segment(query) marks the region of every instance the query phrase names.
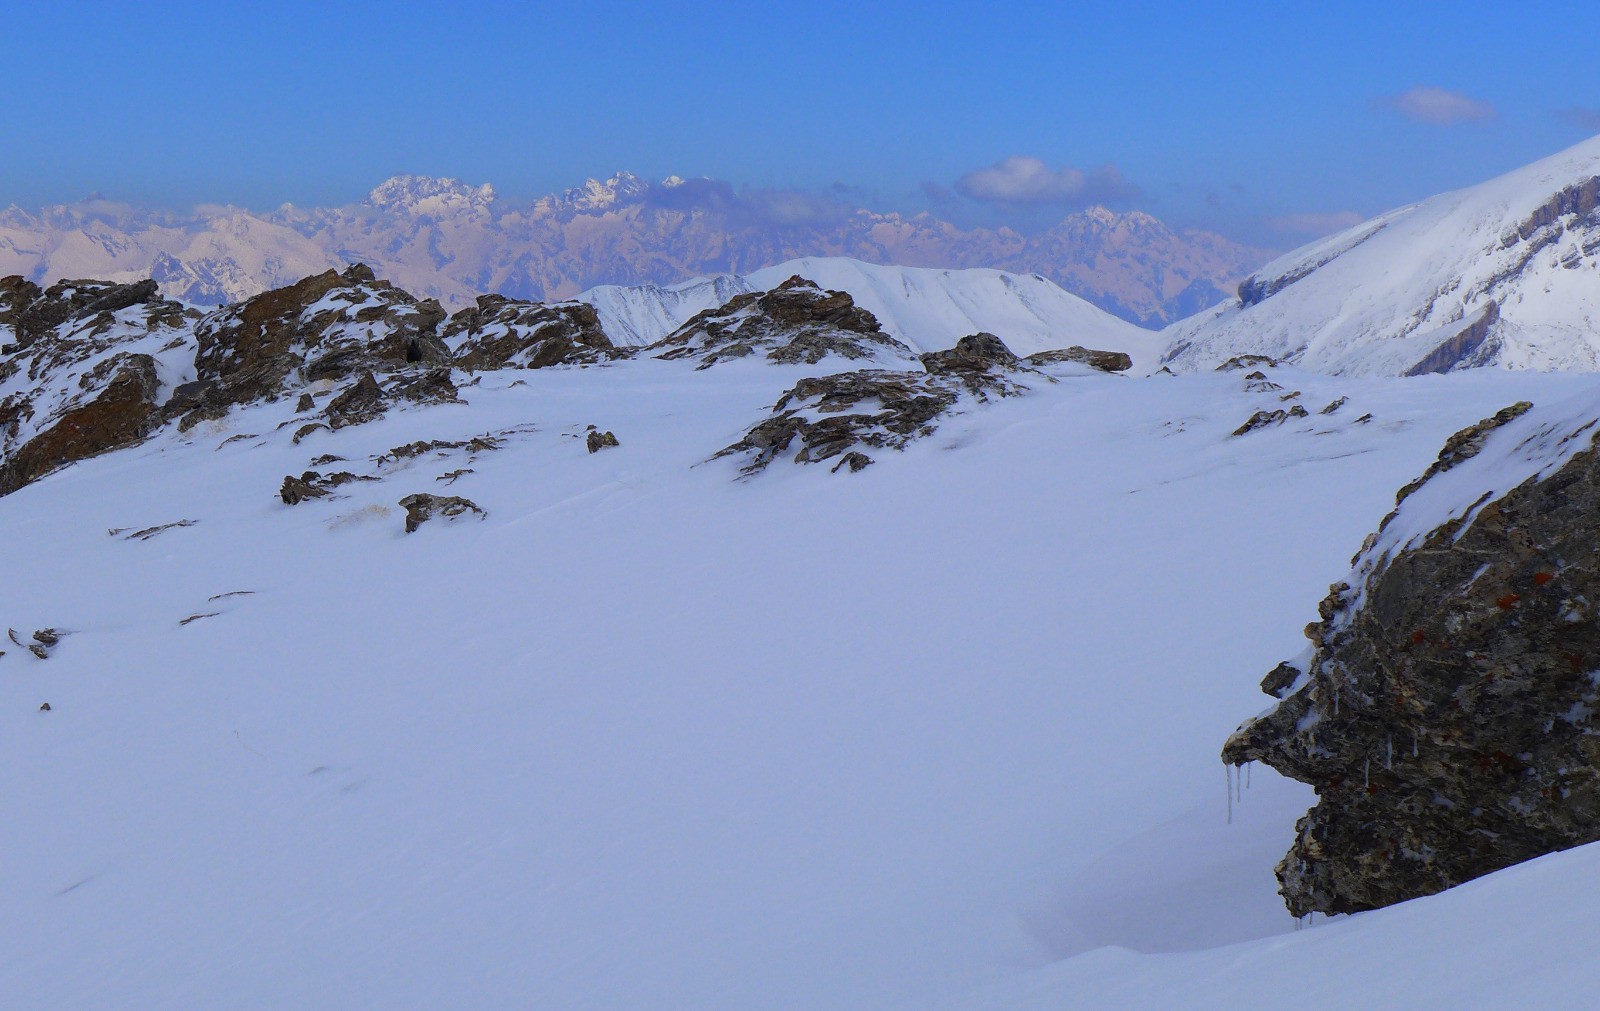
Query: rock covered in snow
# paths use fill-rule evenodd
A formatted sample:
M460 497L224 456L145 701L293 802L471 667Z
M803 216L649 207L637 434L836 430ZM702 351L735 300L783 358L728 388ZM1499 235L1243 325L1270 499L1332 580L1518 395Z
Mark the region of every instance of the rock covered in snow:
M506 368L538 368L561 364L592 364L611 360L628 354L614 347L592 306L577 301L549 304L509 299L499 295L480 295L475 305L453 315L442 334L455 348L457 366L472 371Z
M840 458L834 469L847 465L853 473L873 462L863 449L902 449L913 440L932 434L940 417L960 411L963 401L970 404L1027 393L1029 381L1054 382L1054 378L1029 366L994 335L984 333L962 338L952 350L921 355L922 371L870 369L804 379L780 397L770 417L752 427L741 440L720 451L715 457L746 455L745 474L757 473L780 456L791 455L795 463L814 463Z
M322 380L337 380L370 372L394 372L417 366L448 364L452 356L437 332L446 315L435 300L421 300L373 276L371 269L358 264L340 273L328 271L213 312L195 326L198 348L195 363L199 379L210 384L202 397L212 416L232 405L282 396L293 387Z
M1282 893L1293 914L1354 912L1425 895L1538 855L1600 839L1600 560L1600 450L1600 395L1588 393L1542 410L1520 402L1452 437L1428 472L1399 491L1396 508L1363 546L1348 577L1335 584L1306 633L1313 645L1306 657L1271 672L1261 687L1281 701L1239 728L1222 751L1228 764L1261 761L1316 788L1319 803L1298 822L1294 845L1277 868Z
M825 290L796 274L769 291L740 294L718 308L699 313L674 332L648 347L646 352L663 359L696 359L699 369L759 353L772 362L790 364L814 364L828 357L886 364L913 363L917 358L904 344L885 334L874 316L856 305L850 294Z
M153 282L125 285L94 281L65 281L43 290L19 277L0 279L0 464L0 494L6 494L66 464L137 442L161 424L162 371L177 375L192 360L193 344L183 306L160 298Z

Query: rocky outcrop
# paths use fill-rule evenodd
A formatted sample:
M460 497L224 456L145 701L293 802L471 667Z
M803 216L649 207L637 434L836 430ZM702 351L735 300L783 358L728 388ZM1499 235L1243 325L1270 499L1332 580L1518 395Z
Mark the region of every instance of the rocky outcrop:
M191 350L184 307L158 298L153 283L120 284L92 281L64 281L43 290L19 277L0 279L0 326L10 338L0 359L0 494L6 494L62 466L140 441L161 422L156 355L186 359Z
M1090 349L1074 345L1067 348L1040 352L1026 357L1023 361L1034 367L1043 367L1056 364L1083 364L1103 372L1116 373L1127 371L1133 364L1131 356L1126 353Z
M889 365L916 362L916 357L905 345L884 333L876 319L844 292L825 291L810 281L795 275L771 291L740 294L721 306L696 315L676 331L645 349L645 353L664 359L694 359L701 370L723 362L759 354L773 362L792 364L815 364L830 356L850 361L871 361Z
M330 270L206 315L195 327L198 348L195 363L204 404L186 416L187 425L203 416L217 416L232 405L279 397L304 384L450 364L452 356L438 332L446 314L435 300L420 300L384 281L375 279L370 269L358 264L338 273Z
M632 353L615 347L602 328L596 309L582 302L569 302L550 304L513 300L499 295L479 296L476 305L454 314L442 335L456 347L456 365L470 371L516 368L532 369L558 365L603 363Z
M814 463L837 459L834 470L846 465L854 473L873 461L862 449L902 449L911 441L932 434L940 417L955 411L962 400L978 402L1025 393L1029 387L1020 381L1029 377L1049 383L1050 378L1027 367L993 334L980 334L963 338L953 350L922 355L925 371L862 370L802 380L780 398L770 417L751 428L742 439L719 452L714 458L737 455L749 458L742 472L753 475L781 456L791 455L795 463Z
M1316 788L1319 802L1298 822L1293 846L1276 870L1290 912L1356 912L1435 892L1534 856L1600 839L1600 532L1600 454L1593 441L1600 424L1600 397L1589 396L1541 411L1520 403L1454 436L1425 476L1401 489L1396 508L1362 547L1350 576L1334 585L1306 633L1313 646L1307 657L1275 668L1261 687L1280 701L1269 711L1241 726L1222 750L1228 764L1261 761Z
M481 518L486 518L486 512L470 500L455 496L439 496L423 493L406 496L399 503L406 511L405 531L412 534L425 522L436 517L454 519L471 513Z

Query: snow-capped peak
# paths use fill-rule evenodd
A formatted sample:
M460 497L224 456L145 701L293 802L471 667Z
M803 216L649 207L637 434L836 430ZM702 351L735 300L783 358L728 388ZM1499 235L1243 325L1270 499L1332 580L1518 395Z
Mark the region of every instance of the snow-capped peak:
M476 187L454 178L441 178L403 174L391 177L369 192L366 203L376 208L409 215L437 214L442 212L484 209L497 198L493 185L485 183Z

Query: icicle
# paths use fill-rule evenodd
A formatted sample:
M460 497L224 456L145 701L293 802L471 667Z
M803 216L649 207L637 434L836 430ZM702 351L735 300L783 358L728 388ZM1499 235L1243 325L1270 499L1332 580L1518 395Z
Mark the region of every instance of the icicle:
M1225 766L1227 778L1227 824L1231 825L1232 821L1233 801L1233 767L1231 764Z
M1245 769L1246 779L1245 784L1246 788L1250 788L1251 773L1253 762L1246 762Z

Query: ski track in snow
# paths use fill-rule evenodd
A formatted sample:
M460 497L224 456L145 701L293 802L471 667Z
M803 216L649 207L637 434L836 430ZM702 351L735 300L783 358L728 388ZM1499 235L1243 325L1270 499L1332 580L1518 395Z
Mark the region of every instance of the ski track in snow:
M1433 898L1296 931L1271 874L1312 794L1259 767L1228 813L1218 752L1231 727L1266 704L1260 674L1304 648L1298 632L1359 544L1452 432L1520 398L1542 404L1594 387L1593 378L1493 371L1403 380L1331 378L1278 369L1272 378L1313 407L1347 394L1344 409L1233 438L1228 434L1277 395L1244 392L1240 373L1161 377L1078 376L973 410L855 476L781 463L739 482L737 460L711 461L807 370L740 361L701 373L671 363L635 361L602 368L486 374L462 404L416 409L291 445L286 401L70 467L0 501L5 542L0 625L69 632L47 661L0 645L0 750L9 814L0 824L0 995L14 1007L1280 1007L1287 998L1345 1006L1570 1004L1584 991L1591 847L1520 866ZM434 478L467 465L459 452L379 467L370 458L416 439L457 439L529 425L448 487ZM382 481L341 486L337 498L282 506L277 484L325 452ZM404 534L400 497L419 491L468 496L489 513ZM622 442L591 456L577 437L591 423ZM145 541L106 535L188 520Z

